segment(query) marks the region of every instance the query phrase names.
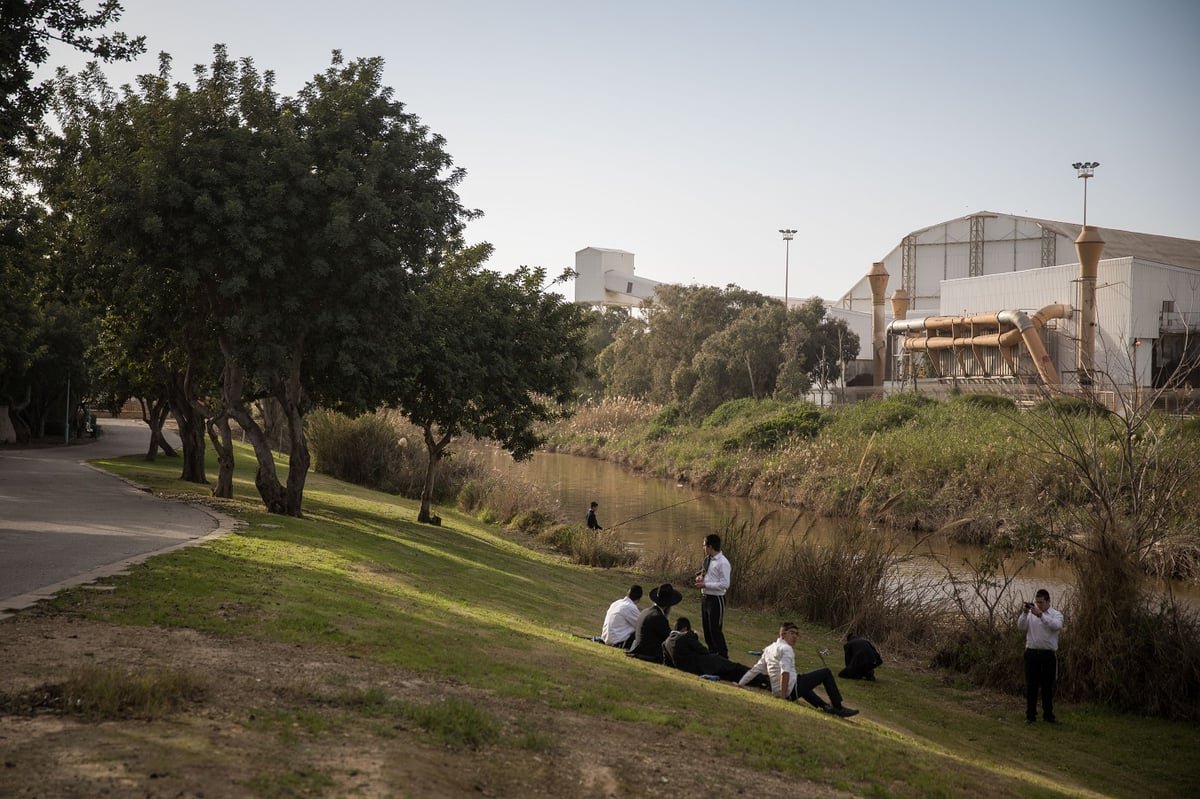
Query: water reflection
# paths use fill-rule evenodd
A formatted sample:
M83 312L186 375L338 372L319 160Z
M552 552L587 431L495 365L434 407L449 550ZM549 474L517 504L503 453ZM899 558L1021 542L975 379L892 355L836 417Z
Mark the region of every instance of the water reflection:
M699 562L703 535L722 531L730 518L758 520L768 513L774 514L766 528L781 536L793 531L828 540L845 532L854 521L820 517L762 500L705 494L688 485L640 476L618 465L602 460L540 451L528 462L516 464L506 452L487 448L477 454L493 468L513 474L545 491L567 518L582 524L590 501L599 502L597 517L604 528L614 529L631 548L649 556L681 545L694 549ZM964 561L978 559L983 548L922 537L896 530L880 530L895 542L899 551L912 553L913 558L902 571L913 578L946 578L944 564L960 575L965 574ZM1073 576L1069 565L1049 558L1021 566L1024 558L1017 556L1004 565L1009 575L1021 569L1012 586L1017 596L1031 598L1036 588L1047 587L1058 605L1069 597ZM1194 607L1200 607L1200 588L1175 584L1174 591Z

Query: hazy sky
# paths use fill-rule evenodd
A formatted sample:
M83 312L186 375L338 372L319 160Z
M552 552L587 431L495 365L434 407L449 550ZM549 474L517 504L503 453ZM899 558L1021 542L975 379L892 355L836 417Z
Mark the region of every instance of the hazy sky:
M154 68L159 50L174 56L177 77L190 79L192 64L209 62L214 42L276 74L279 91L291 95L340 49L348 57L383 56L388 86L431 130L444 136L451 156L469 174L459 190L465 204L486 214L468 227L468 238L494 243L493 269L542 265L553 275L574 264L574 251L591 245L633 251L638 275L667 282L736 285L773 295L783 295L785 251L778 228L798 229L790 250L790 295L838 297L911 231L983 209L1072 222L1081 218L1083 185L1069 164L1083 159L1101 162L1088 189L1088 222L1100 226L1200 240L1196 158L1200 139L1200 4L1194 0L1012 0L1008 2L772 1L378 0L126 0L120 29L147 36L149 54L136 64L104 67L115 83Z

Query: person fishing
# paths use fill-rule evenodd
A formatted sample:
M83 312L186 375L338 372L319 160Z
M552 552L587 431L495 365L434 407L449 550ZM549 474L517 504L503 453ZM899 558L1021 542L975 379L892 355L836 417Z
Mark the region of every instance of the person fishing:
M589 530L599 530L603 529L599 523L596 514L596 510L599 504L595 501L592 501L586 515L586 525Z

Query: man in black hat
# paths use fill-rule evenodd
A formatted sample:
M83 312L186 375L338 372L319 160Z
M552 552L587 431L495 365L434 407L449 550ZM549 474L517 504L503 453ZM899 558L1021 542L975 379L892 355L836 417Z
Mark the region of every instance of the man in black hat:
M657 663L663 663L663 644L669 636L671 631L668 615L670 608L682 601L682 594L668 582L648 592L653 604L640 612L634 643L627 654L645 660Z

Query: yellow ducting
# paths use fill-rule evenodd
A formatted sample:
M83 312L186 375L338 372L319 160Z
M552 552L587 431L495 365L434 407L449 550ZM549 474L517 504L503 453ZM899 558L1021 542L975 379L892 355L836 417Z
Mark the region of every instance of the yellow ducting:
M1008 310L965 316L938 316L919 319L897 319L887 326L888 335L903 335L902 348L907 351L958 351L970 348L998 348L1010 370L1014 368L1015 362L1011 351L1023 342L1042 380L1045 385L1061 385L1061 379L1042 343L1038 332L1049 319L1072 317L1072 306L1064 304L1050 304L1031 314L1019 310Z

